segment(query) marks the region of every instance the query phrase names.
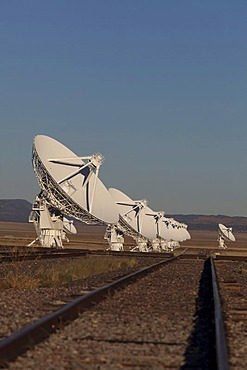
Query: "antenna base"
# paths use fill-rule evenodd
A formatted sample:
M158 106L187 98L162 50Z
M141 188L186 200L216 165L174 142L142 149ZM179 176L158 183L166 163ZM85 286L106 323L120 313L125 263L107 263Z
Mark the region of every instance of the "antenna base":
M107 226L104 237L108 242L109 247L108 250L117 251L122 251L124 250L123 246L124 242L124 238L123 233L122 231L118 229L116 225L111 225Z

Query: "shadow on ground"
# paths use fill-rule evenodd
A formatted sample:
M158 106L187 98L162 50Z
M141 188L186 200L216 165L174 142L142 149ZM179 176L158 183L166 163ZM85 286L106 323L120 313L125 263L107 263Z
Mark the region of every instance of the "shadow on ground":
M183 370L196 369L206 369L211 370L216 369L216 362L214 332L212 324L214 320L214 311L212 295L212 287L211 274L210 259L208 258L205 262L203 271L202 271L196 304L196 310L194 316L194 326L190 336L188 339L188 345L184 354L185 360L185 364L179 369Z

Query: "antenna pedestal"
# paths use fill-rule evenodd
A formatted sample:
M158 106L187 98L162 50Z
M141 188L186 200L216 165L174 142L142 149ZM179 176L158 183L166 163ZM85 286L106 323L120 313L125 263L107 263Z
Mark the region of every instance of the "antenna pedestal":
M109 246L108 250L119 251L123 251L124 238L123 235L122 231L121 231L114 225L109 225L106 230L104 237L108 242Z
M161 239L160 242L160 248L162 252L167 252L169 250L168 245L169 247L169 242L163 239Z
M152 248L154 252L159 252L161 251L160 244L160 239L158 238L154 239L151 241Z
M138 238L136 241L137 241L137 246L139 251L142 252L148 252L149 250L147 243L147 239Z
M168 251L175 251L173 250L180 247L180 245L178 241L169 241L167 242L168 244Z
M135 252L149 252L150 249L148 245L148 240L145 238L134 238L137 244L137 245L130 250L130 251Z
M225 243L225 240L233 242L235 241L235 237L232 232L232 228L229 228L223 225L224 224L219 224L218 226L218 230L219 232L217 242L218 240L219 245L219 249L227 249L227 247Z
M226 246L224 238L220 235L219 234L218 240L218 244L219 242L218 247L221 249L227 249L227 246Z
M51 215L45 200L36 197L36 199L33 205L32 210L29 216L29 222L33 222L37 235L38 239L42 247L51 248L63 248L63 240L69 241L68 240L65 233L63 229L63 222L60 216ZM30 245L34 244L32 242Z

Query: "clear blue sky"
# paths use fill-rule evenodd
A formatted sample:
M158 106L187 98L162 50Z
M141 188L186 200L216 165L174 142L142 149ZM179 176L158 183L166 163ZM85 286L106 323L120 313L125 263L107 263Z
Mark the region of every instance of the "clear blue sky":
M107 187L116 187L135 199L147 198L152 209L164 210L168 213L194 213L240 215L247 215L247 0L123 0L0 0L0 198L20 198L32 201L38 189L31 163L31 149L33 137L38 134L45 134L62 142L79 155L88 155L99 151L106 157L99 176Z

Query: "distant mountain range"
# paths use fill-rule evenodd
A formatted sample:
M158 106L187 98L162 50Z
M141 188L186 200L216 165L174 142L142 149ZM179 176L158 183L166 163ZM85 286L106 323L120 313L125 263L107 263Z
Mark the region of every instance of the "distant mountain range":
M171 217L175 219L180 222L187 224L189 230L195 230L216 231L218 228L218 224L221 223L229 227L233 227L235 232L247 232L247 217L234 216L216 215L207 215L191 214L187 215L179 214L170 214L165 217ZM28 222L28 218L30 211L32 207L32 204L25 200L19 199L0 199L0 222Z
M178 221L187 224L189 230L197 230L214 231L218 230L218 224L221 223L229 227L233 227L234 232L247 232L247 217L237 216L215 215L209 215L191 214L187 215L177 214L171 215L166 215L166 217L172 217Z
M0 221L3 222L28 222L28 218L30 211L32 207L32 204L25 200L19 199L0 199Z

